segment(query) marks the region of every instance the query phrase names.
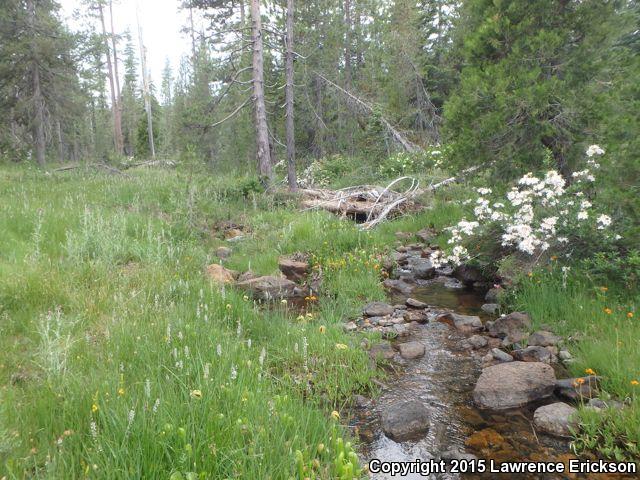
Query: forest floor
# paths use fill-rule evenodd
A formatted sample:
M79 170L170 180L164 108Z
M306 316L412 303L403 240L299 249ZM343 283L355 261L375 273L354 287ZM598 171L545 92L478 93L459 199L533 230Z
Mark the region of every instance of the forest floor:
M10 478L289 478L293 477L328 478L342 473L343 459L353 458L348 416L355 395L376 396L386 373L371 367L368 352L360 346L365 338L371 345L381 340L378 332L345 333L344 321L358 316L366 302L385 299L381 273L381 255L397 243L396 232L415 232L427 226L442 230L463 215L464 185L454 185L424 200L430 208L384 223L371 231L362 231L353 223L320 211L300 211L294 198L286 194L269 195L246 192L236 179L162 170L129 172L128 176L67 172L51 175L5 167L0 172L0 408L0 474ZM633 300L583 279L565 281L552 267L533 274L503 301L505 308L530 312L535 325L549 324L557 334L579 338L570 347L575 360L568 368L577 377L590 368L604 377L603 389L629 406L597 413L583 410L577 446L611 457L639 458L640 407L633 381L640 378L640 332ZM280 302L265 308L235 288L210 282L204 268L220 261L213 253L222 245L233 249L224 266L237 271L268 275L278 271L278 257L303 251L323 274L321 295L308 297L303 306ZM245 236L235 243L224 240L224 221L242 226Z

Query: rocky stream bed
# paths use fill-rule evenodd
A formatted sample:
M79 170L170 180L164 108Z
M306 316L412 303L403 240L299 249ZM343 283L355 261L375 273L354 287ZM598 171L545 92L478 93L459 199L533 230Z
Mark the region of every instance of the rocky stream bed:
M425 244L413 244L396 250L387 266L392 277L384 282L389 292L388 303L374 302L364 306L362 316L345 324L346 331L379 330L387 341L370 347L369 353L376 366L391 370L390 380L375 401L358 396L351 426L360 439L362 460L402 461L411 462L416 460L491 459L496 462L517 461L553 461L566 462L575 457L570 450L571 429L576 427L576 401L588 403L594 408L609 408L597 399L597 377L568 378L563 362L571 362L571 354L562 347L563 340L548 331L531 332L531 321L525 312L516 312L500 315L494 286L469 267L435 269L427 258L431 248ZM432 474L431 479L495 478L495 474L446 474ZM379 474L370 475L374 479L395 478L426 478L418 474L401 477ZM523 475L503 478L573 478L569 476Z
M391 373L378 398L354 397L350 426L361 441L360 454L364 463L372 459L394 462L473 460L556 462L567 463L576 457L570 449L571 432L578 428L575 408L581 403L594 411L626 407L622 402L598 399L599 378L593 375L569 379L565 366L573 360L564 340L547 329L533 331L531 320L526 312L501 312L498 300L501 280L484 278L481 271L470 266L435 268L428 258L436 248L429 245L429 230L417 234L421 242L397 247L385 261L387 302L372 302L363 306L362 316L344 321L346 332L379 331L384 339L382 343L362 342L371 357L372 368L383 368ZM229 270L217 263L207 267L206 274L213 282L234 284L260 301L287 300L294 306L321 288L321 276L310 272L306 254L280 258L281 276L261 276ZM431 474L431 479L495 479L495 473L456 473ZM597 478L570 474L507 474L507 478L530 479ZM400 477L371 473L372 478L426 478L418 474ZM231 248L220 247L216 253L222 261L231 254ZM602 479L619 477L599 475Z

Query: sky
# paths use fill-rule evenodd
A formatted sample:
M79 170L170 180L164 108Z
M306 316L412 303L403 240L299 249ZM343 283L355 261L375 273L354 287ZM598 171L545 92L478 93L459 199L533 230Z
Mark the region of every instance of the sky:
M174 71L178 68L181 57L190 51L190 42L186 34L179 32L188 22L188 14L179 9L179 0L113 0L114 24L116 33L123 33L128 27L131 32L136 48L136 54L139 55L138 42L138 33L136 19L136 4L139 4L140 14L140 21L142 26L144 43L147 50L147 60L152 79L155 84L159 85L166 59L168 58ZM74 30L78 23L72 18L74 10L81 6L81 0L58 0L62 7L63 18ZM119 48L119 64L121 64L124 44ZM104 13L108 16L105 20L109 30L108 8ZM120 67L120 77L124 69Z

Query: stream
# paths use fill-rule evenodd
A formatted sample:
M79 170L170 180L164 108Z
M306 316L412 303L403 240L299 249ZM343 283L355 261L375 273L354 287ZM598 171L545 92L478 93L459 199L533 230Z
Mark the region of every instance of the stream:
M425 356L412 360L398 359L402 372L390 379L381 396L367 408L356 412L352 426L358 430L361 439L360 452L365 463L374 458L384 461L407 461L456 458L456 452L501 462L511 460L562 460L562 456L569 453L568 441L534 432L532 422L533 412L540 404L532 404L520 409L498 412L484 411L475 407L472 398L472 391L481 371L480 357L460 347L461 341L468 337L443 323L432 321L416 328L409 339L423 343L426 348ZM432 308L452 311L459 314L479 316L483 321L491 318L482 311L483 295L474 290L449 288L442 283L433 281L416 287L410 295L391 295L391 303L402 304L408 296L426 303ZM430 427L426 435L413 441L394 442L382 432L379 421L382 412L409 399L421 401L428 408L430 416ZM446 474L432 474L432 479L476 479L495 478L495 474ZM401 478L416 479L428 478L417 474L402 477L371 473L373 479ZM503 478L559 478L537 475L502 475ZM552 403L548 398L544 403Z

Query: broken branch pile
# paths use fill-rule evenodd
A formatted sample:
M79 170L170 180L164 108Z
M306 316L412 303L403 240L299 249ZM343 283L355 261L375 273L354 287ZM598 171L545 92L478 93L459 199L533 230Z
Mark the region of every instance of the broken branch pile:
M396 216L416 208L411 199L418 190L419 182L411 177L400 177L392 182L385 188L377 186L366 185L350 187L339 190L319 189L305 189L299 190L303 197L302 204L305 209L323 209L344 217L351 218L361 225L362 229L369 229L386 218ZM410 185L404 192L392 191L392 187L404 180L410 180Z

